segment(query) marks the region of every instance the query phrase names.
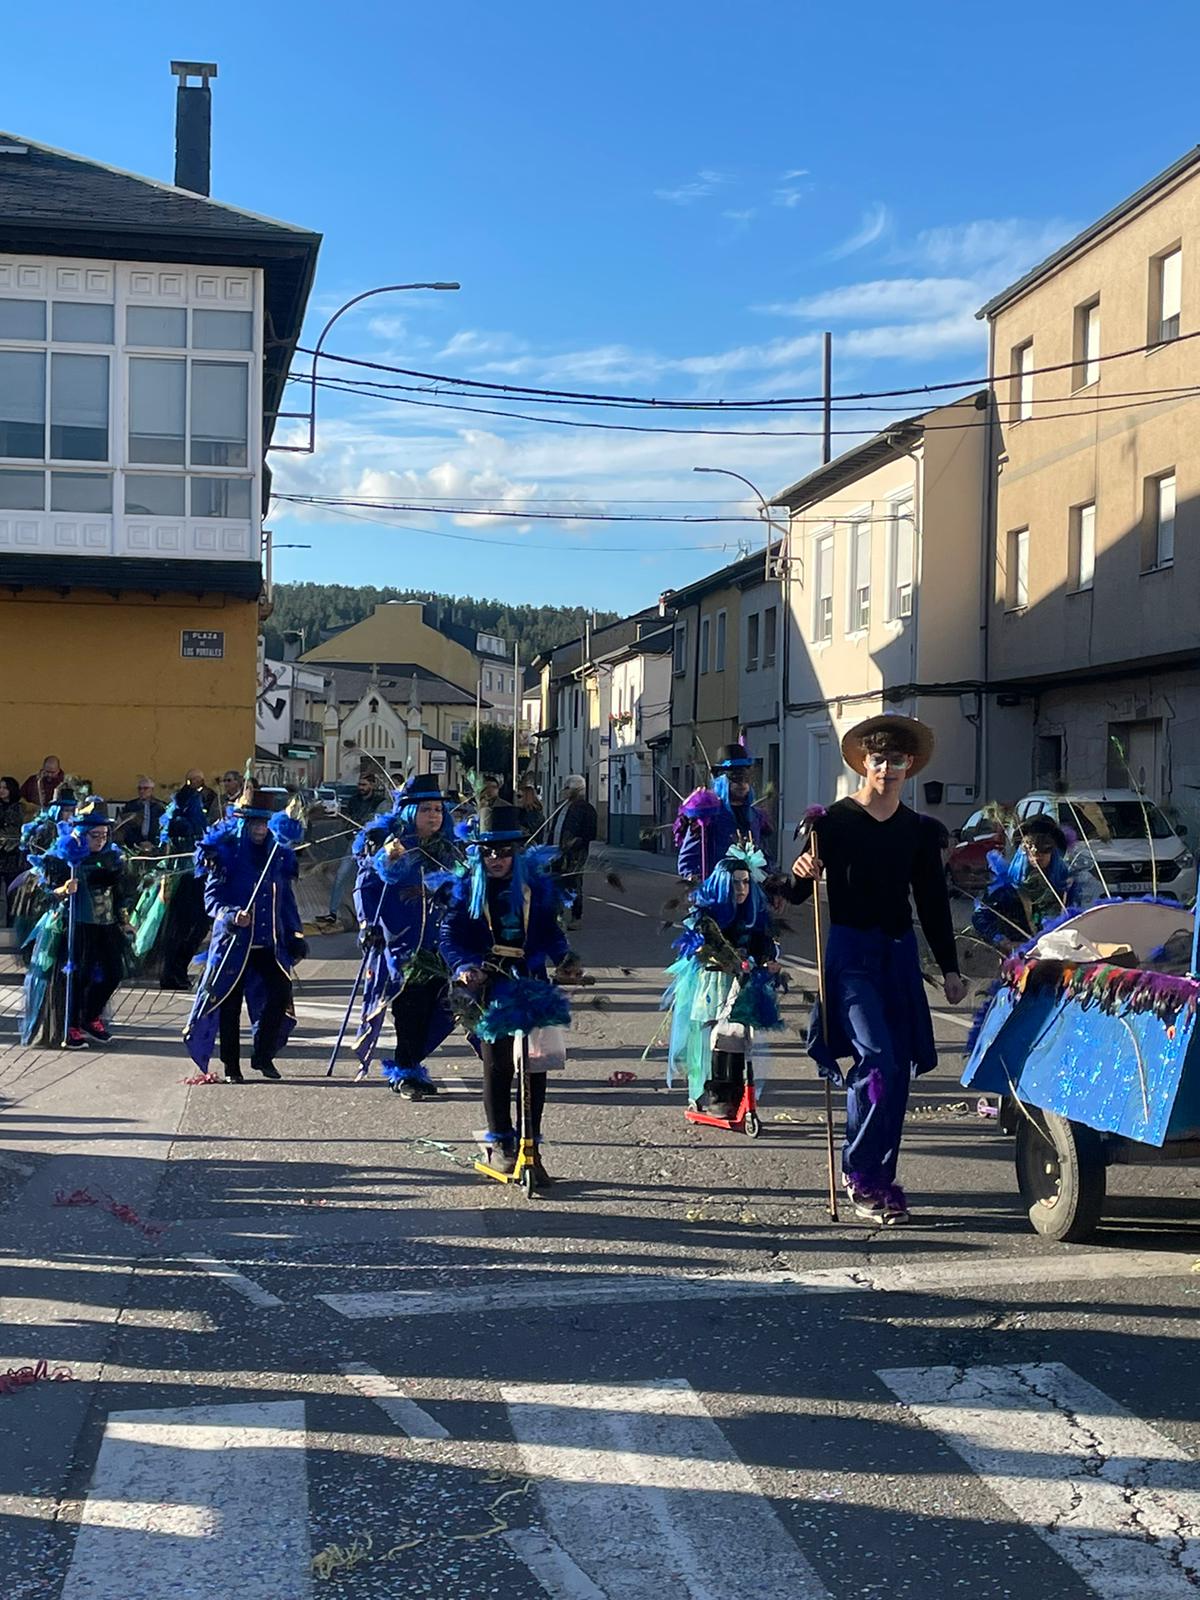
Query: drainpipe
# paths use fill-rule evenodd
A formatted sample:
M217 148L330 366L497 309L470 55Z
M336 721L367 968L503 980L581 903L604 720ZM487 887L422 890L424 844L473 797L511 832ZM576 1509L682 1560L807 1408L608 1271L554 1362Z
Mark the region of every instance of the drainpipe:
M995 338L994 322L989 321L988 338L988 420L984 435L985 458L983 475L980 589L981 688L977 734L980 748L978 761L979 779L976 801L981 804L990 790L990 742L991 698L989 693L990 675L990 624L995 566L995 534L998 464L998 416L994 378Z

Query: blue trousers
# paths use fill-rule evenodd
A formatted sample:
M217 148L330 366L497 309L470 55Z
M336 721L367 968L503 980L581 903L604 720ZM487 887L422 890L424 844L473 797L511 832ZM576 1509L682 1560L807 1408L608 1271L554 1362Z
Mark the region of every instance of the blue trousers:
M931 1069L937 1060L930 1016L921 978L915 935L910 932L897 941L877 930L859 930L833 925L826 948L827 1037L817 1008L810 1030L809 1051L824 1074L845 1081L847 1096L846 1136L842 1154L842 1171L859 1192L878 1194L894 1184L912 1076ZM839 1059L848 1058L851 1065L843 1072Z

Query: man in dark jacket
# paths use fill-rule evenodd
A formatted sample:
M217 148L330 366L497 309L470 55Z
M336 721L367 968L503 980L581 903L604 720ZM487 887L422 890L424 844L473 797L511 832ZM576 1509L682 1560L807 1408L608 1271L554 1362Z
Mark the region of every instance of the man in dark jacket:
M135 849L158 841L160 823L166 806L155 797L155 783L149 776L142 775L137 779L137 796L119 807L114 836L117 842L127 849Z
M572 774L566 778L559 808L549 831L549 843L558 847L559 855L556 871L563 880L563 890L570 909L570 922L573 927L581 921L584 901L583 876L591 844L597 838L598 822L596 810L587 799L585 778Z

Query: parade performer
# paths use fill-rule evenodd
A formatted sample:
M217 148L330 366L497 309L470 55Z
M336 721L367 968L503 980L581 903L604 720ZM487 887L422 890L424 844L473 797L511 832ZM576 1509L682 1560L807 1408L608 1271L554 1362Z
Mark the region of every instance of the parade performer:
M712 770L714 780L712 788L698 788L682 802L675 822L674 837L678 852L678 875L693 884L704 880L735 842L758 848L773 835L773 826L764 809L756 804L751 775L756 762L743 743L722 747Z
M203 875L205 906L214 923L207 962L183 1035L192 1060L205 1072L217 1047L227 1083L241 1083L240 1052L241 1012L244 997L253 1027L250 1066L266 1079L280 1078L273 1059L294 1027L291 975L294 965L307 954L294 888L298 867L294 848L304 833L297 814L302 803L296 796L280 811L270 805L277 797L248 784L226 820L207 830L196 851L197 870Z
M208 933L209 920L204 903L204 886L196 870L195 851L209 824L200 791L185 784L174 795L160 820L159 841L162 853L160 870L144 885L134 916L136 931L134 950L140 961L149 957L161 935L160 989L185 992L193 987L188 968Z
M32 931L40 916L48 907L44 881L36 870L37 861L59 838L59 823L70 821L76 810L76 792L68 784L61 784L50 805L22 825L19 838L19 852L28 865L11 880L9 887L9 914L18 950L26 954Z
M133 891L124 851L113 842L105 802L94 796L58 827L58 839L36 862L35 871L52 899L33 932L33 951L25 986L25 1011L21 1041L31 1043L38 1034L49 1047L87 1048L90 1043L111 1044L112 1036L104 1014L126 971L128 946L133 934L130 919Z
M453 1030L454 1019L447 1002L448 972L439 952L441 903L462 855L450 825L449 800L433 775L414 775L395 796L400 805L384 821L395 831L364 859L354 896L366 966L362 1019L354 1048L364 1068L369 1067L387 1011L390 1007L396 1034L395 1057L383 1062L383 1074L395 1091L409 1100L422 1100L438 1094L424 1061Z
M1061 918L1067 911L1079 909L1091 901L1093 880L1089 872L1074 870L1068 863L1068 841L1052 818L1039 814L1017 825L1013 855L1007 860L1001 851L990 852L988 861L993 877L977 904L971 921L978 934L1005 956L1036 938L1045 924Z
M775 990L775 978L780 972L777 944L771 932L769 907L761 885L765 876L765 862L759 850L733 845L691 897L693 908L687 918L683 935L674 945L680 957L667 972L672 981L663 998L663 1006L672 1008L668 1063L668 1087L672 1085L674 1068L686 1070L691 1107L731 1120L741 1100L745 1084L744 1027L771 1031L782 1026ZM727 1022L733 1028L726 1039L716 1029Z
M453 979L453 999L483 1066L483 1101L488 1126L484 1140L487 1163L498 1175L514 1172L518 1134L511 1111L515 1076L514 1036L542 1028L568 1026L570 1017L569 999L550 976L579 980L583 972L562 928L563 897L559 881L550 871L555 851L548 847L526 848L520 812L511 804L481 805L474 840L467 849L469 871L453 884L439 942ZM532 1134L539 1143L547 1080L543 1070L530 1075ZM550 1181L539 1149L534 1166L534 1182L541 1187Z
M935 825L900 802L902 785L926 766L933 752L933 731L913 718L888 713L857 724L842 739L843 758L862 780L858 792L811 818L808 848L795 862L788 898L800 903L811 897L816 879L826 877L831 924L824 952L825 1006L815 1008L807 1047L822 1075L843 1082L839 1061L848 1058L846 1137L842 1155L842 1179L859 1216L891 1226L909 1221L907 1199L895 1178L911 1079L938 1064L931 1019L923 988L909 892L943 977L946 1000L955 1005L965 997Z

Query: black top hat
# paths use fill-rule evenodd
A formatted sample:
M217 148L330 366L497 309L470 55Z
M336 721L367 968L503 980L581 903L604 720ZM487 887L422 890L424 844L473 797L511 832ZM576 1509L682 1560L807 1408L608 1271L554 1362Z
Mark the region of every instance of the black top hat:
M743 744L737 743L721 746L718 752L718 759L712 770L716 772L751 767L757 763Z
M447 803L451 797L442 792L436 775L429 773L412 775L402 787L397 797L400 805L417 804L428 801Z
M285 809L291 797L287 789L273 788L264 788L252 783L247 783L237 803L232 808L234 815L240 818L266 820Z
M76 810L71 822L72 827L77 831L84 832L93 827L107 827L111 825L107 807L103 799L97 796L89 796Z
M485 805L480 808L476 838L477 843L519 842L524 840L525 834L520 813L517 807L505 802L498 802L490 806Z
M77 802L75 790L66 784L59 786L55 791L51 803L52 807L74 807Z

